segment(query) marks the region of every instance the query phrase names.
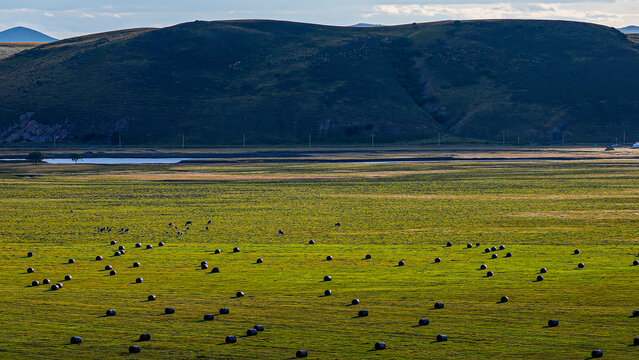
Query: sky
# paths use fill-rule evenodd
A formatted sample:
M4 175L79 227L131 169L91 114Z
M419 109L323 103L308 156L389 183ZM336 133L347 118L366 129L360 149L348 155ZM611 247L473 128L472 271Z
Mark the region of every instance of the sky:
M352 25L358 23L382 24L387 25L445 20L520 18L518 19L555 19L581 21L619 27L639 24L639 0L428 0L405 0L401 1L387 0L180 0L176 1L150 0L0 0L0 31L15 26L29 27L57 38L66 38L85 34L139 27L163 27L196 20L265 19L287 20L330 25Z

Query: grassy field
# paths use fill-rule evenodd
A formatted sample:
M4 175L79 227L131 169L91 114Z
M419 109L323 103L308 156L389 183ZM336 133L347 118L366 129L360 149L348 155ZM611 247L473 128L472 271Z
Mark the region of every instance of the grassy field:
M246 165L78 166L9 164L0 165L0 358L247 358L292 358L299 349L307 349L311 358L338 359L380 358L545 359L585 359L593 349L602 349L608 359L637 358L639 347L630 346L639 332L639 318L630 317L638 302L639 266L632 266L638 252L639 193L636 161L599 160L574 162L416 164ZM59 282L67 273L74 277L59 291L49 291L49 286L30 287L32 280ZM257 323L267 328L256 337L240 337ZM484 248L505 245L494 260ZM238 335L237 344L223 344L226 335ZM544 281L535 281L541 267L549 269ZM135 342L143 332L153 335L150 342ZM129 355L128 346L140 345L143 353ZM385 351L372 350L378 340L389 345ZM82 336L83 344L69 345L70 336ZM109 263L119 274L110 277L103 269ZM113 257L118 245L125 245L127 254ZM450 341L435 343L436 334L447 334ZM134 248L136 243L153 244L153 250ZM557 328L546 327L549 318L561 321ZM97 233L97 227L112 226L111 233ZM417 326L419 318L429 318L430 326ZM370 311L369 317L357 318L358 309ZM220 307L229 307L230 315L217 315ZM117 309L116 317L104 317L107 309ZM215 321L202 321L206 313L216 314ZM164 307L175 307L176 314L164 315ZM178 238L170 222L186 233ZM432 309L437 300L445 303L445 309ZM202 260L208 260L209 270L198 269ZM325 289L332 289L333 296L322 297ZM158 297L154 302L145 301L151 293ZM244 298L234 298L237 291L246 292ZM361 299L360 305L349 305L353 298ZM130 228L129 234L116 233L121 228ZM499 303L501 296L509 296L510 302ZM467 243L482 244L467 250ZM216 265L222 272L209 273ZM334 278L324 283L325 274Z

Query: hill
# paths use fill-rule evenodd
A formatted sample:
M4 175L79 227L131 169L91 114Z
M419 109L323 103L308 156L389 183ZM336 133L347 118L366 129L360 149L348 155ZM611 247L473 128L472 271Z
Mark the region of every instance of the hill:
M191 145L211 145L241 144L243 133L250 144L289 144L307 141L310 132L316 142L353 144L368 141L374 133L376 142L419 141L436 138L438 133L457 138L494 141L529 142L586 141L613 141L625 131L630 135L639 134L639 101L635 95L639 90L639 47L614 28L576 22L515 20L444 22L370 28L336 27L273 21L247 21L193 22L160 29L134 29L87 36L41 45L0 62L0 142L49 142L55 133L60 141L80 143L116 143L120 134L126 144L180 144L183 134Z
M50 42L58 40L35 30L30 29L25 27L15 27L0 32L0 42L15 43L45 42Z
M44 43L32 43L29 42L25 43L0 43L0 59L6 58L11 56L19 52L30 49L43 44Z
M622 33L629 34L639 34L639 26L626 26L628 27L620 28L619 31L621 31Z

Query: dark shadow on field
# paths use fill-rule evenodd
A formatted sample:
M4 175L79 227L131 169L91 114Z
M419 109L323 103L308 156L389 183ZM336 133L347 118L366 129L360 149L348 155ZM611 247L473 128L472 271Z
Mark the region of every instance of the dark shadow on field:
M542 327L543 329L550 328L552 328L550 326L546 325Z

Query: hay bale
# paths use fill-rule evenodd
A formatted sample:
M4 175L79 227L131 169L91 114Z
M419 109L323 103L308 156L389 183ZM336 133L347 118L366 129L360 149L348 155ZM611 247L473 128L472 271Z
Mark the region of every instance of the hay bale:
M480 243L478 243L480 242L476 243L475 247L480 247Z
M262 258L258 258L256 261L256 263L260 264L263 263L264 260Z
M497 247L493 246L492 248L491 246L491 251L493 251L493 252L498 250Z
M167 307L166 309L165 307L165 314L173 314L175 313L175 309L171 307Z
M64 284L63 284L59 282L56 284L59 288L63 288Z
M204 263L202 264L201 265L201 269L204 270L208 269L208 264Z
M114 256L120 256L121 254L121 252L120 251L116 251L115 253L114 251Z
M468 247L469 249L473 247L474 246L470 243L468 243L467 245L467 249Z
M117 313L115 309L110 309L106 311L106 316L115 316Z
M104 269L107 270L111 270L112 268L112 266L110 265L106 265Z
M375 349L378 350L383 350L387 348L387 345L383 342L376 342L374 346Z
M45 284L50 284L50 279L44 279L42 283Z
M35 271L35 269L33 268L28 268L27 271L27 273L34 273Z
M480 270L484 270L487 269L487 265L486 264L482 264L481 266L480 264Z
M41 283L37 280L33 280L35 281L32 281L31 286L36 287L34 286L39 286L40 284Z
M145 280L143 278L139 277L137 278L136 279L136 283L141 283Z
M486 253L490 253L491 251L491 249L489 248L487 248L483 251Z
M583 263L579 263L578 266L578 268L582 269L585 268L585 264Z
M110 276L114 276L117 275L117 271L115 270L111 270L110 272Z
M50 289L50 290L54 291L59 290L60 287L56 284L55 284L51 286Z
M70 343L73 344L81 344L82 342L82 338L78 336L73 336L72 338L71 336Z
M559 321L554 319L552 319L548 321L548 327L557 327L559 325Z
M603 355L603 351L599 349L598 349L591 351L591 357L594 358L601 358Z
M367 317L369 314L368 310L359 310L358 313L358 317Z
M326 261L332 261L333 259L333 257L329 255L329 256L326 257Z
M445 306L446 305L442 302L437 302L434 304L434 308L437 309L443 309Z
M633 344L636 346L639 346L639 337L635 337L637 338L634 338Z
M332 281L332 277L329 275L325 275L327 276L324 276L323 280L326 282L328 281Z
M351 301L351 305L356 305L360 304L360 300L358 299L354 299Z
M220 254L221 252L221 250L220 249L216 249L214 252L214 254Z
M75 259L71 258L68 260L69 265L70 264L71 264L75 263Z
M494 253L496 254L492 254L492 259L494 259L498 258L498 254Z
M151 249L154 247L150 244L147 244L146 247L146 249Z
M314 240L309 240L308 244L312 245L316 243L315 242Z
M236 297L244 297L245 295L242 291L238 291L237 293L236 291Z
M72 280L72 276L70 275L65 275L64 280L67 281L68 281Z
M639 310L633 310L632 315L634 317L639 317Z
M452 242L448 241L446 244L447 247L450 247L454 244Z
M579 255L580 254L580 250L579 249L575 249L573 253L576 255Z
M166 244L164 242L160 241L158 244L159 247L162 247Z
M246 335L249 336L256 336L258 333L259 332L255 329L249 329L246 331Z
M109 243L112 245L116 245L117 243L117 241L115 240L113 240Z
M633 266L638 266L639 264L639 260L634 260L633 262Z
M137 268L141 266L142 265L138 262L134 262L133 265L134 268Z
M447 335L442 334L438 334L436 338L437 342L443 342L448 340L448 339Z
M129 347L129 353L140 353L141 351L141 350L140 346L136 345L133 345Z
M504 256L508 258L511 257L512 257L513 254L510 252L509 252Z
M400 260L398 263L398 266L403 266L405 265L405 261L404 260Z
M227 308L220 308L219 311L220 314L230 314L230 310Z
M33 252L28 252L27 255L27 257L33 257Z
M505 250L506 246L505 248L505 245L500 245L499 250Z
M254 325L256 326L252 327L258 331L264 331L265 327L262 325Z
M214 315L212 314L205 314L204 317L204 321L210 321L214 320Z
M213 269L212 267L211 273L219 273L220 271L219 267L214 267Z
M332 295L332 291L330 290L325 290L324 295L324 296L328 296Z
M228 344L232 343L236 343L237 341L237 340L236 336L228 336L225 338L225 342Z
M122 245L121 244L118 248L118 250L125 250L125 247Z
M365 259L370 260L368 259L372 259L372 255L368 254L366 254L365 257Z
M234 253L240 252L240 248L238 247L234 247L233 250Z
M440 263L441 262L441 258L438 257L434 259L435 264L436 263Z
M546 273L547 273L547 269L545 267L540 269L540 273L543 273L541 274Z
M486 275L488 277L492 277L494 276L494 272L492 271L488 271Z
M430 324L430 323L429 319L423 318L419 320L418 323L421 326L425 326Z
M95 261L102 261L103 259L103 257L98 255L97 257L96 255Z
M139 338L139 341L150 341L151 339L151 335L149 334L141 334Z
M501 302L504 303L509 301L509 297L507 296L502 296L501 298Z
M297 351L296 352L296 358L304 358L308 357L308 351L306 350L299 350Z
M540 275L538 275L536 280L539 282L539 281L543 281L544 280L544 276Z
M149 295L147 299L149 300L147 301L154 301L156 300L156 296L154 295Z
M138 242L138 243L135 244L135 248L141 248L142 246L142 244Z
M121 250L119 251L121 255L125 254L127 252L125 250Z

